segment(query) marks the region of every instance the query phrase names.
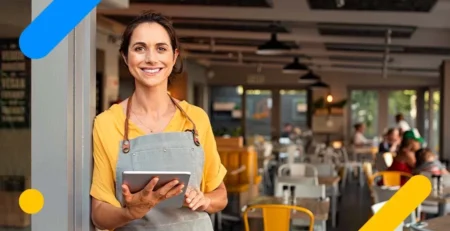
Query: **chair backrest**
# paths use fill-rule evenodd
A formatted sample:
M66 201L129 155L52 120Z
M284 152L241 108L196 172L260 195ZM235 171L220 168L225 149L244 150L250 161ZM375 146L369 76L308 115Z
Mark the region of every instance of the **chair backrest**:
M379 186L373 186L372 190L375 204L376 203L379 203L385 201L387 201L399 190L395 189L383 188Z
M317 169L318 173L318 176L336 176L337 174L335 167L335 165L330 163L313 163L315 164L311 164Z
M311 199L325 198L326 196L326 189L325 185L319 185L305 184L299 183L281 182L277 182L275 186L275 196L278 197L282 197L283 195L283 186L287 185L288 186L295 186L295 197L304 198L313 198Z
M373 213L375 214L384 206L387 201L382 201L384 202L380 202L375 204L371 206L372 210ZM393 231L403 231L404 224L403 222Z
M383 181L383 185L388 186L400 186L402 177L406 177L410 178L413 176L410 174L405 172L397 171L380 171L382 172L378 172L372 175L371 179L371 183L373 184L375 179L381 176Z
M248 212L257 209L262 209L263 220L264 226L264 231L283 230L290 230L291 212L293 210L306 214L307 217L309 217L309 226L308 230L313 231L314 225L314 216L310 210L298 206L275 204L260 204L258 205L252 205L247 207L243 213L244 226L246 231L250 231L248 219Z
M289 164L293 164L295 161L295 157L297 149L297 146L294 144L290 144L289 146L288 144L287 151L287 163Z
M312 176L317 177L318 175L317 168L316 170L315 166L307 163L296 163L292 164L284 164L280 166L278 172L278 176L281 176L286 175L284 171L289 170L290 174L288 175L293 176Z

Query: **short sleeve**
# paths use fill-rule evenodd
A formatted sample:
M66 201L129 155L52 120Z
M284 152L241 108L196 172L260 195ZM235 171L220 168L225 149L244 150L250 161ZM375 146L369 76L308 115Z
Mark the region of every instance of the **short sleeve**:
M214 190L222 183L225 176L227 172L226 168L222 165L219 154L217 148L215 138L212 129L211 125L209 124L206 131L205 135L203 149L204 147L205 157L204 179L205 183L203 192L210 192Z
M120 204L115 195L115 180L114 172L112 169L111 161L108 154L105 149L103 143L101 139L101 132L97 121L94 121L93 134L93 175L91 189L90 193L92 197L96 199L113 205L120 208Z

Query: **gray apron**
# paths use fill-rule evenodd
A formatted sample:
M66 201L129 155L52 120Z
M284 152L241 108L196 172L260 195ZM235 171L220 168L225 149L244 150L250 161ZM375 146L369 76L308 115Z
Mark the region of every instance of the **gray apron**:
M124 135L117 163L116 172L116 196L123 207L124 205L121 186L122 182L122 171L188 171L192 173L188 185L199 190L203 174L204 158L204 153L198 139L196 126L174 99L170 98L174 104L189 121L193 125L192 130L187 130L183 132L170 132L145 135L131 140L128 139L128 127L131 103L131 96L127 105ZM213 227L209 215L205 212L197 212L185 207L177 209L167 209L153 208L141 219L137 219L122 227L114 230L118 231L213 231Z

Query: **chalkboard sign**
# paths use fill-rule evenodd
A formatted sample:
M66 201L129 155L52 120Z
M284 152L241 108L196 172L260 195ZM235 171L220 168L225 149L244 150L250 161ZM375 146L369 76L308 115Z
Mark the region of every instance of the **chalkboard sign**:
M31 115L30 108L31 101L30 97L31 93L31 62L20 50L18 43L18 39L0 39L0 108L0 128L30 128L30 123Z

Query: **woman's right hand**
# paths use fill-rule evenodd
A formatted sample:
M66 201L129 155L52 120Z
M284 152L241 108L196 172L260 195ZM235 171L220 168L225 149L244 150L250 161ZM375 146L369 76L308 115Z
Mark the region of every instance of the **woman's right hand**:
M154 177L146 186L144 189L139 192L132 194L129 189L127 185L122 185L123 196L125 203L127 211L127 215L131 221L132 220L139 219L145 216L149 211L149 210L162 201L178 195L181 193L184 186L183 184L178 185L179 181L174 180L166 184L154 192L153 190L159 179Z

